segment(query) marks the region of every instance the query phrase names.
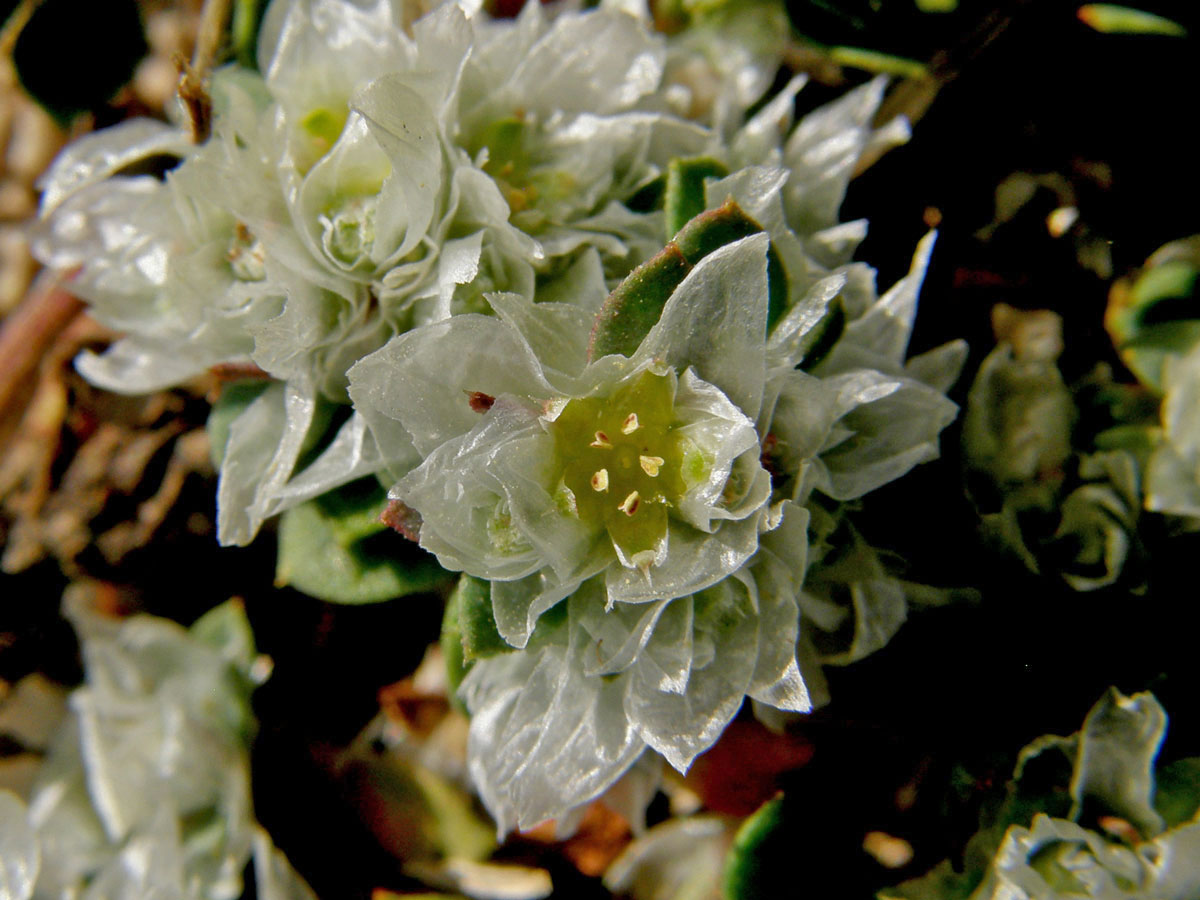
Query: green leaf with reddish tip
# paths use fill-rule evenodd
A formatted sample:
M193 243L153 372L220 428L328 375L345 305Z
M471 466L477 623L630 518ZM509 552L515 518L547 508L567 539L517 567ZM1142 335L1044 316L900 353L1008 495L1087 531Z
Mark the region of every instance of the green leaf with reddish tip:
M434 557L386 527L378 518L388 502L385 493L373 479L363 479L284 512L280 522L276 585L291 587L328 602L351 604L373 603L436 589L451 576L438 565Z
M630 274L608 297L596 317L589 347L589 360L615 353L631 356L660 317L668 299L692 268L703 258L717 249L765 230L731 199L720 207L700 213L689 221L663 250ZM787 300L787 278L780 259L773 249L768 250L768 329L784 312Z
M666 237L669 241L692 219L704 212L706 206L705 191L705 178L723 177L729 173L727 167L719 161L709 157L675 158L668 163L665 199L666 225Z
M680 229L674 241L689 265L694 266L704 257L721 247L762 231L762 226L749 216L731 199L718 208L702 212Z
M610 294L597 314L589 346L589 358L594 359L615 353L631 356L660 317L663 308L674 290L683 280L693 266L684 257L676 244L671 242L658 254L636 269Z
M1182 37L1187 35L1187 29L1175 21L1142 10L1111 4L1096 3L1083 5L1076 11L1079 20L1098 32L1110 34L1140 34Z
M728 900L757 900L777 896L769 874L765 850L768 840L780 831L783 819L783 794L779 793L746 819L739 828L726 858L723 886L724 897Z

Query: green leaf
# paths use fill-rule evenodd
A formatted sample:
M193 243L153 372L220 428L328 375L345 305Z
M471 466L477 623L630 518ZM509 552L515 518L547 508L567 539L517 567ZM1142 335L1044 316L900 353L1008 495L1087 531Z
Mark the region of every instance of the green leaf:
M226 660L244 672L248 672L257 657L253 631L246 616L244 604L240 599L234 598L210 610L193 623L189 630L194 639L215 649Z
M1087 4L1079 8L1077 14L1080 21L1097 31L1103 33L1128 34L1146 34L1179 37L1186 36L1187 30L1179 24L1169 19L1139 10L1112 4Z
M669 241L691 220L702 213L706 209L705 178L722 177L728 174L727 167L717 160L707 157L690 158L673 158L668 165L665 200L666 222L666 237Z
M1190 821L1200 812L1200 758L1193 757L1179 760L1159 769L1156 775L1155 809L1162 817L1168 828L1173 828Z
M829 48L829 57L837 64L878 74L887 74L911 78L919 78L928 74L927 66L917 61L858 47L837 46Z
M810 370L828 355L843 333L847 323L847 319L843 302L839 294L830 302L823 316L804 338L802 369Z
M691 267L676 244L672 242L656 255L633 271L606 299L595 320L589 346L589 357L593 360L616 352L630 357L661 315L662 310L673 291L681 283Z
M878 900L966 900L978 884L979 878L956 872L948 859L944 861L924 875L904 882L899 885L885 888L877 893Z
M462 680L469 668L465 659L459 615L458 587L447 600L444 612L439 644L445 664L449 698L452 705L461 712L467 713L465 706L457 695Z
M721 247L762 231L762 226L744 212L731 198L718 208L705 211L696 216L680 229L673 241L678 247L689 266L694 266L704 257Z
M273 382L265 379L249 379L230 383L224 387L217 401L212 407L206 425L210 446L210 456L215 468L220 469L223 462L227 442L232 424L245 410Z
M597 314L589 343L589 359L595 359L614 353L631 356L659 319L670 296L697 263L716 249L762 231L762 227L730 199L719 208L705 211L692 218L660 252L636 269L610 294ZM773 248L768 249L768 329L783 313L787 300L787 279L782 264Z
M783 794L779 793L745 820L737 832L726 858L723 889L726 900L754 900L778 897L773 877L775 866L769 866L768 841L772 836L782 831L783 813Z
M257 69L257 50L258 36L266 6L266 0L234 0L230 27L232 48L235 57L242 66L251 69Z
M276 585L292 587L329 602L352 604L380 602L437 588L451 577L432 556L383 525L378 518L388 502L385 493L373 479L364 479L289 510L280 519Z
M494 620L489 582L464 574L456 587L451 599L457 599L459 620L463 650L468 663L478 659L513 651L513 647L502 638Z

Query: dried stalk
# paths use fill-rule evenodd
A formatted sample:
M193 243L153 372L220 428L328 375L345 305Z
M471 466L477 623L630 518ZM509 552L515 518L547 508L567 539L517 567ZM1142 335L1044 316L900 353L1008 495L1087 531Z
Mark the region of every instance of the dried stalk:
M211 135L212 113L212 100L207 89L208 77L218 57L231 13L232 0L205 0L202 10L198 34L191 62L180 61L181 76L177 92L188 110L193 143L203 143Z
M0 443L9 427L18 420L35 378L43 354L56 338L84 308L84 304L65 289L64 284L68 276L55 272L46 271L38 276L25 300L0 323Z

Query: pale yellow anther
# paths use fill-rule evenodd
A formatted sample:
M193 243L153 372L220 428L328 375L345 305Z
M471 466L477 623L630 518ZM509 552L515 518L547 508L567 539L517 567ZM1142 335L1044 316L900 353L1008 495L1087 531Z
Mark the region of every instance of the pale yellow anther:
M640 426L637 414L635 413L630 413L624 421L621 427L622 433L626 435L630 434L637 430Z
M639 458L639 462L642 469L649 477L657 477L659 473L660 468L665 462L664 458L641 455Z
M596 430L594 439L589 446L594 448L605 449L611 449L613 446L605 432Z
M609 477L607 469L601 468L592 475L591 480L592 489L598 492L606 492L609 487Z
M634 515L639 505L640 501L639 493L635 490L630 493L618 507L619 510L623 512L628 516Z

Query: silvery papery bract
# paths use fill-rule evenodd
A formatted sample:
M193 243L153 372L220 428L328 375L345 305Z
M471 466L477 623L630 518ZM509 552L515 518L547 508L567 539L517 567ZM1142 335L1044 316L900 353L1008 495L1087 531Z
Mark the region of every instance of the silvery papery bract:
M511 292L486 295L497 315L460 315L401 335L350 371L351 397L379 433L402 425L425 460L393 487L392 495L420 516L420 542L447 566L490 581L490 608L501 638L518 650L475 661L460 690L473 716L469 751L472 774L501 831L568 814L615 784L649 748L683 771L715 741L747 696L768 708L805 712L814 703L797 662L800 593L806 569L808 501L815 490L837 501L858 498L937 454L937 435L955 413L944 392L957 375L965 349L957 342L905 363L909 331L933 238L921 243L911 274L880 298L870 268L848 263L842 226L792 231L788 205L805 192L793 169L760 165L708 183L709 206L732 197L753 211L766 230L704 255L672 293L657 322L630 354L588 354L599 299L537 304ZM797 223L833 220L855 158L877 136L867 125L882 87L874 83L800 124L784 149L807 161L816 200L792 203ZM788 275L787 305L769 320L768 246L777 252ZM847 321L833 346L815 351L833 308ZM843 259L829 269L815 255Z
M1160 411L1161 426L1146 468L1145 503L1147 509L1200 520L1200 420L1196 419L1200 411L1200 350L1194 349L1185 355L1167 358L1163 368L1164 395Z
M565 271L572 279L615 280L661 246L662 211L634 212L623 205L673 157L699 152L711 139L702 127L641 105L660 85L665 55L663 41L632 16L617 11L565 12L550 20L535 2L516 21L496 22L450 2L403 28L402 3L299 0L271 5L260 36L261 75L230 68L213 76L214 137L194 147L185 128L139 119L84 138L69 147L46 175L36 253L47 265L75 273L70 286L106 324L129 334L102 356L84 355L78 364L89 380L112 390L141 393L171 385L220 363L235 371L258 367L272 380L234 422L222 451L219 534L223 543L249 542L266 516L386 465L401 472L415 460L412 447L394 435L377 442L352 415L317 460L297 472L302 454L320 440L333 407L345 403L345 371L397 332L465 310L487 310L481 293L499 289L531 297L539 277L544 288ZM183 160L164 179L122 172L162 155Z
M69 696L69 712L54 738L32 787L27 808L16 796L0 790L0 881L14 899L160 897L166 900L230 900L243 894L243 871L253 858L258 896L272 900L314 900L313 895L255 820L251 806L249 748L256 727L248 697L261 673L248 623L240 606L232 601L214 609L188 630L169 620L139 614L121 623L104 617L86 605L82 593L72 590L65 597L65 607L80 636L88 681Z

